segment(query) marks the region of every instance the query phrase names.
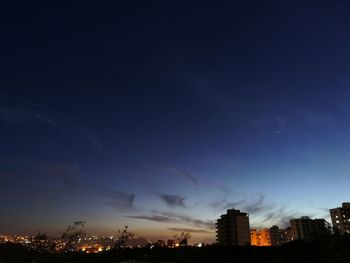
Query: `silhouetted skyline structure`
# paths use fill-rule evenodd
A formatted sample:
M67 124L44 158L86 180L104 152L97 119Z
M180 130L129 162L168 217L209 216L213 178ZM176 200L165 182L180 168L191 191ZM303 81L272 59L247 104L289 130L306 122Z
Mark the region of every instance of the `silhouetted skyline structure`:
M256 229L268 229L275 224L284 230L291 218L307 216L331 221L329 208L335 208L348 199L350 180L350 98L350 1L284 1L280 0L188 1L61 1L6 1L0 11L0 204L2 215L0 219L0 233L34 236L40 231L50 236L57 236L74 221L87 220L86 232L108 237L127 224L134 232L148 240L166 240L176 233L192 233L191 243L215 243L215 220L228 209L234 208L249 214L249 224Z
M290 226L286 228L282 229L281 229L277 226L271 226L269 230L271 246L280 246L287 243L291 241L291 230Z
M229 209L226 214L221 215L219 219L216 222L216 232L217 242L219 245L230 246L245 246L250 245L251 240L250 235L249 215L239 210Z
M331 234L331 230L329 226L325 220L323 219L312 219L306 216L296 219L292 219L290 220L291 232L291 240L303 240L308 241L322 238L323 236Z
M345 228L345 232L341 232L338 219L341 218L346 218L346 210L350 202L343 202L342 207L343 210L335 209L330 209L331 214L335 219L333 227L324 219L312 219L307 216L290 219L290 226L284 228L280 228L275 225L269 228L265 228L255 229L250 227L248 214L235 209L228 209L226 214L221 215L216 222L216 242L211 245L242 247L243 246L253 246L266 247L270 246L279 247L293 241L315 242L316 241L328 242L333 239L339 239L339 233L347 239L348 235ZM0 235L0 243L15 243L22 244L31 249L39 252L62 253L80 251L87 253L99 253L104 251L131 248L149 247L151 249L156 247L161 248L175 248L191 246L200 247L210 244L200 243L190 245L188 241L191 237L190 231L174 235L174 239L160 240L154 242L148 241L144 238L137 237L135 234L128 231L128 225L118 232L117 236L106 237L92 236L86 234L85 229L85 221L77 221L67 227L66 231L60 236L56 238L49 238L46 234L39 231L36 236L6 235ZM338 216L339 210L342 214Z
M334 229L334 231L339 233L342 234L350 234L350 202L343 202L341 207L330 209L330 213L332 222Z

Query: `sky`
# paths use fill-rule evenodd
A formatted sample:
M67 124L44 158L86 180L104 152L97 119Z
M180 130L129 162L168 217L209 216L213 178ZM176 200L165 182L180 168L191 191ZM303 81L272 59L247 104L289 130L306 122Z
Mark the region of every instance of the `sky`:
M169 238L184 231L190 231L193 241L213 242L215 238L214 221L228 209L233 208L249 213L251 227L288 226L289 219L304 216L329 219L329 209L349 200L350 144L350 2L344 1L113 1L109 2L77 1L7 3L0 11L0 54L1 58L0 101L0 232L35 234L40 230L51 235L61 234L73 221L86 220L87 232L111 236L126 225L136 234L150 239Z

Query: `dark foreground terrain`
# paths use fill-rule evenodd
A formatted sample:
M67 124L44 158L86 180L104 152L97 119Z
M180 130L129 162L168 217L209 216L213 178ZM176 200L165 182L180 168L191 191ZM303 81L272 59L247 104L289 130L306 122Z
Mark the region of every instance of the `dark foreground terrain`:
M59 254L40 253L28 250L19 245L9 244L4 244L0 245L0 262L5 263L9 262L14 263L20 263L24 262L33 263L49 263L82 262L86 263L99 262L114 262L112 263L124 262L134 263L163 262L257 262L261 263L268 262L350 262L350 239L335 240L319 241L310 243L300 242L293 242L281 247L241 247L237 248L231 247L227 247L209 246L201 248L188 247L176 249L165 249L161 248L147 249L127 249L96 254L69 253Z

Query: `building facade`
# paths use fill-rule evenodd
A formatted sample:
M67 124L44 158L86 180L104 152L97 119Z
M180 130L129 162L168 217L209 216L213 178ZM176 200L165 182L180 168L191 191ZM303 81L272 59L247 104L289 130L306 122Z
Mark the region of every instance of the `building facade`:
M246 213L239 211L241 210L230 209L216 221L216 227L217 243L220 245L246 246L250 244L250 234L249 215Z
M271 246L279 246L284 244L290 242L291 238L291 231L290 227L284 228L286 229L281 229L277 226L273 226L269 229Z
M330 209L330 214L334 231L337 233L344 234L350 234L350 202L344 202L341 207Z
M291 240L304 240L308 241L320 238L323 236L328 235L330 234L330 230L328 226L326 221L323 219L310 219L310 218L306 216L298 219L292 219L290 220L291 230Z
M277 226L272 226L272 227L268 229L268 228L258 230L254 229L251 230L251 245L254 246L279 246L284 244L290 242L290 228L282 229L281 229Z
M254 246L271 246L270 231L269 229L259 229L261 230L252 229L251 232L251 245Z

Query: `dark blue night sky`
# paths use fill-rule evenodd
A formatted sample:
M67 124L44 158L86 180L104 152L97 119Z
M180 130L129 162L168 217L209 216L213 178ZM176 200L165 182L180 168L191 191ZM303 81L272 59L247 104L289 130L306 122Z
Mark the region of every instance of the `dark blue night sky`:
M179 231L192 229L194 240L214 240L213 221L228 208L237 208L249 213L252 226L285 225L290 218L305 215L329 219L327 210L349 200L350 170L350 4L346 1L243 1L113 1L106 3L88 1L51 3L45 1L16 3L2 8L0 16L0 43L1 61L0 98L0 204L3 214L0 218L0 233L36 233L39 229L50 234L61 233L70 222L83 219L87 220L87 229L93 233L110 234L127 224L134 233L151 238L167 237Z

